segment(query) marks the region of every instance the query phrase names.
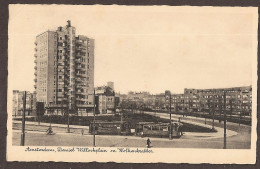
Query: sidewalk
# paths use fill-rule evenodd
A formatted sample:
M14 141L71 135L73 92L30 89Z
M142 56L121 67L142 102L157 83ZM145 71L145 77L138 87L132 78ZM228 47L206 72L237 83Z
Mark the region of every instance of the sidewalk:
M46 127L50 126L50 123L46 123L40 122L40 125L38 125L38 122L26 121L26 124L32 125L43 126L48 126ZM89 126L72 125L71 125L68 126L73 129L73 128L76 129L89 129ZM67 128L67 124L59 124L51 123L51 126L54 127ZM23 123L21 121L17 121L13 120L13 123L17 123L19 124Z

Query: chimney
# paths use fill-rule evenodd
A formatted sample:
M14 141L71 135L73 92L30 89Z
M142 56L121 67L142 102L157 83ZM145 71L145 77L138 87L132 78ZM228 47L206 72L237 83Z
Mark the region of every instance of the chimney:
M57 28L59 29L57 30L62 31L62 27L61 26Z
M67 27L71 27L71 21L69 19L67 22Z

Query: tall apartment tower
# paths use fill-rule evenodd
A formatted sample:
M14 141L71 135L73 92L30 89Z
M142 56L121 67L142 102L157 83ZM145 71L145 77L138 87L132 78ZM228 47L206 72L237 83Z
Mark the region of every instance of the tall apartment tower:
M81 109L88 109L93 107L94 74L94 40L83 35L76 36L76 31L75 27L71 26L71 22L67 20L67 25L63 27L58 27L57 31L47 31L37 36L35 43L35 80L35 88L37 101L45 103L47 107L55 109L68 109L73 112L76 112Z

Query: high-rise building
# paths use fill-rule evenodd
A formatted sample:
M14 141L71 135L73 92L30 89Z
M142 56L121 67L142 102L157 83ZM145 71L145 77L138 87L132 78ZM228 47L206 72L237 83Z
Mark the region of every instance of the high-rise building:
M47 108L54 110L63 110L68 109L72 112L78 112L78 110L90 109L93 107L94 75L94 39L88 38L87 36L81 35L76 36L76 28L72 26L70 21L68 21L67 25L63 27L58 27L58 29L54 31L47 31L38 35L35 42L35 82L36 97L38 102L44 102Z

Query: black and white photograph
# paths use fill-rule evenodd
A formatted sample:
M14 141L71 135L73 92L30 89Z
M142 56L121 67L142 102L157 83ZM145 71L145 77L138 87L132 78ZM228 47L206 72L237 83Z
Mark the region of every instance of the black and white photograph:
M8 46L8 115L7 160L20 161L109 162L129 162L142 163L146 162L189 163L225 163L252 164L256 161L257 89L257 40L258 10L254 7L238 7L140 6L99 5L22 5L9 5Z

